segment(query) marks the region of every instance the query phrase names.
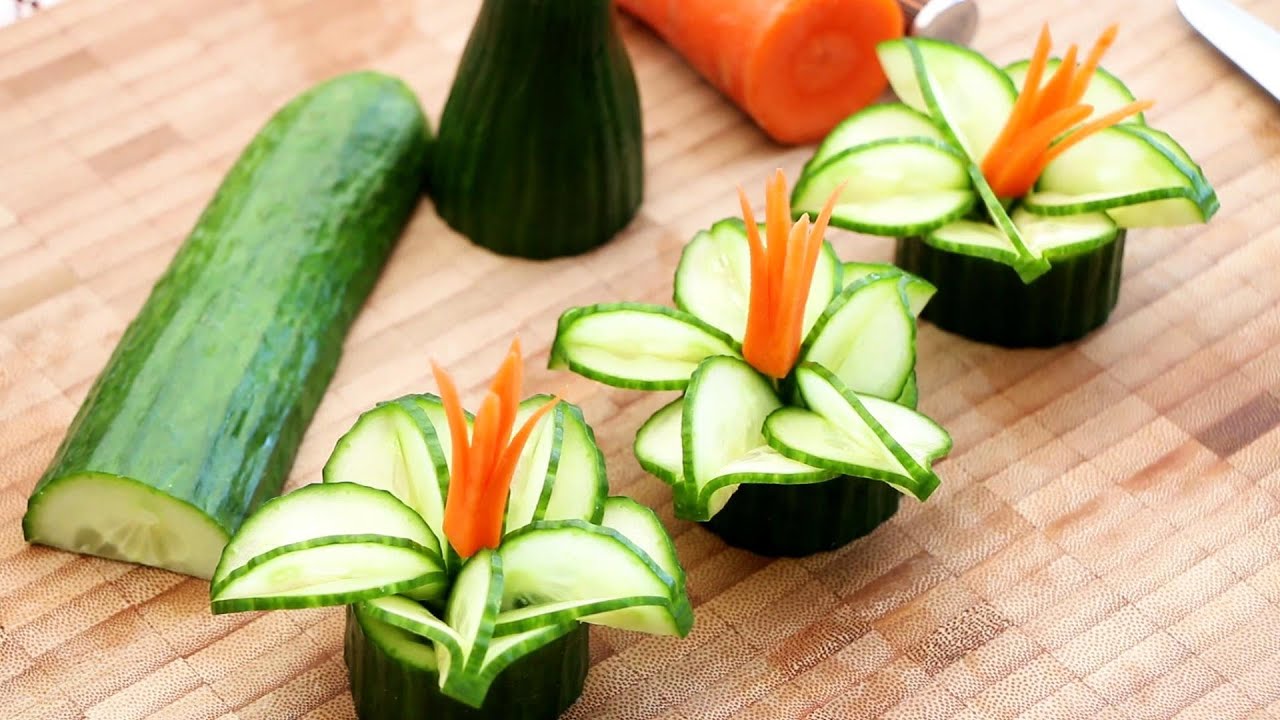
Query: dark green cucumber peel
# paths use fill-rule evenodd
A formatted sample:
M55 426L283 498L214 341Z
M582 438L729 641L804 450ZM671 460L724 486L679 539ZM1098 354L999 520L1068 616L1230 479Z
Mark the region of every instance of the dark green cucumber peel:
M897 241L895 263L905 270L925 278L938 288L938 300L928 305L921 316L941 328L978 341L1010 347L1048 347L1081 338L1106 322L1117 302L1120 287L1125 234L1122 230L1115 241L1071 257L1054 258L1051 270L1031 283L1024 283L1015 270L996 261L937 250L917 238L901 238Z
M449 225L478 244L500 254L540 259L579 254L603 244L631 221L644 193L640 101L630 60L615 28L611 0L486 0L474 26L441 119L431 172L432 193L438 213Z
M742 484L716 516L701 524L732 546L765 556L801 557L838 548L873 531L897 511L901 494L891 486L881 481L844 476L818 483L790 485L760 484Z
M305 430L335 370L347 329L363 304L419 198L430 132L414 93L399 80L375 73L358 73L333 79L299 96L279 111L245 149L122 339L82 405L50 465L31 495L22 528L28 541L209 577L228 536L255 507L280 491Z
M436 673L396 660L370 638L349 606L347 612L344 657L349 672L350 686L358 717L362 720L534 720L553 720L576 702L582 691L589 664L589 627L581 624L564 636L517 660L498 675L489 689L483 707L476 709L441 694Z

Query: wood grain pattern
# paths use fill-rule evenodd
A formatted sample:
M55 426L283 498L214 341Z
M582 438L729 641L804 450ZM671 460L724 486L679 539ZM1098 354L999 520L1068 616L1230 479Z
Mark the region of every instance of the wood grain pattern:
M496 258L449 232L424 203L351 337L346 357L305 441L289 487L314 481L333 443L359 412L381 399L429 388L428 356L456 368L471 402L514 331L526 342L530 389L561 392L584 406L607 454L613 489L655 506L675 535L697 605L697 629L683 642L598 629L586 695L567 717L671 720L825 718L1260 718L1280 716L1280 248L1280 108L1193 34L1167 0L1125 3L1125 31L1108 64L1141 95L1159 99L1151 121L1182 140L1217 186L1224 210L1208 227L1134 233L1118 310L1107 327L1070 348L1012 352L970 343L925 326L920 333L923 406L953 432L957 451L939 467L945 485L927 504L907 503L892 522L843 551L801 560L768 561L727 547L699 528L673 519L666 486L642 473L629 453L633 430L664 398L617 391L543 368L556 316L567 305L617 299L668 301L673 266L685 238L735 209L734 184L758 189L772 167L796 172L811 149L773 147L651 35L624 21L644 97L648 170L647 202L634 225L607 248L582 258L539 264ZM0 32L0 715L12 719L110 718L351 720L340 653L342 613L332 610L210 617L206 584L164 572L25 546L18 527L28 494L113 345L236 154L274 108L308 84L342 70L371 66L404 76L437 118L477 0L252 0L74 0ZM1001 62L1025 56L1044 17L1062 40L1087 42L1112 16L1116 4L1067 0L983 0L984 23L975 44ZM846 258L888 259L889 241L842 235L836 245ZM1247 0L1241 4L1280 27L1280 4Z

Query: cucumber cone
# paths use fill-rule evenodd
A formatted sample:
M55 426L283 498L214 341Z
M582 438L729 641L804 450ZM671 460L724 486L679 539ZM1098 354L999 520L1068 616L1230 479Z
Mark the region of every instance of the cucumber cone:
M438 214L452 227L480 245L500 254L539 259L578 254L602 245L632 220L643 195L643 158L640 102L629 57L616 31L611 0L540 1L536 0L485 0L474 27L441 118L429 181Z
M413 718L555 718L580 695L587 664L585 623L660 635L685 636L694 620L682 570L669 537L653 511L624 497L609 497L602 455L580 409L549 396L518 400L524 367L518 343L513 343L477 414L465 412L450 374L433 366L441 395L413 395L382 403L362 415L338 443L323 472L323 480L265 504L228 543L212 579L211 600L215 613L349 605L346 658L361 720Z
M1207 222L1220 207L1214 190L1189 153L1168 134L1147 125L1143 112L1153 103L1137 99L1121 81L1098 64L1118 33L1112 26L1079 61L1074 45L1064 58L1050 58L1051 40L1046 27L1031 58L1000 69L974 50L937 40L910 37L881 43L878 56L901 103L873 106L849 118L829 135L805 167L793 197L795 213L816 212L828 192L840 188L831 223L860 232L900 238L897 263L935 284L944 297L923 315L944 328L976 340L1010 346L1047 346L1076 339L1105 322L1116 302L1125 230L1134 228L1180 226Z
M576 625L558 638L517 659L496 675L480 708L471 707L441 692L431 643L352 607L347 610L344 657L349 673L352 696L359 717L363 720L529 720L553 720L571 706L581 694L589 664L589 631L584 625Z
M896 511L901 493L925 501L941 482L931 465L952 449L949 435L916 409L916 318L936 289L926 280L885 264L842 264L821 237L834 211L834 194L812 225L806 216L792 226L781 171L770 183L763 236L743 196L744 219L720 221L687 244L674 280L676 309L627 302L568 309L561 317L549 363L616 387L639 390L681 390L682 395L657 411L637 432L633 451L642 468L671 486L676 516L701 523L730 543L765 555L806 555L834 548L872 531Z

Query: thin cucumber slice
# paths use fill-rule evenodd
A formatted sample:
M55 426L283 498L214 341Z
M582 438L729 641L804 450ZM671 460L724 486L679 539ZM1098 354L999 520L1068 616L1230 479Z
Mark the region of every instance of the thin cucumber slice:
M977 165L970 165L969 170L972 183L977 190L989 217L996 228L1006 236L1016 255L1008 261L1023 281L1029 283L1048 272L1051 268L1050 262L1038 255L1028 246L1000 200L991 188ZM1006 261L993 257L1002 263Z
M498 616L495 633L497 637L558 625L572 624L591 616L597 616L642 606L663 606L670 602L666 595L647 596L616 596L575 599L553 602L542 602L501 612Z
M502 672L518 660L563 637L575 629L577 623L566 623L532 628L522 632L507 634L493 638L488 647L482 667L475 675L474 679L486 692Z
M902 392L895 402L908 408L917 409L919 393L918 383L915 371L913 371L909 377L907 382Z
M1216 211L1219 205L1216 196L1197 168L1184 162L1185 150L1180 153L1170 148L1171 139L1160 138L1148 131L1122 125L1108 128L1084 140L1050 163L1040 177L1035 191L1027 197L1025 207L1033 213L1049 215L1065 215L1106 210L1121 227L1170 226L1206 222Z
M887 103L869 106L846 119L834 128L821 143L802 171L802 175L819 166L842 151L865 144L888 138L927 138L942 141L944 136L928 116L902 103Z
M437 651L435 643L418 634L393 625L375 616L364 601L350 606L356 620L367 637L395 661L421 671L434 674L438 674Z
M381 622L408 632L416 636L430 641L434 648L430 664L433 670L439 668L439 683L441 687L447 686L450 669L467 666L463 639L455 630L422 605L402 596L393 595L364 601L356 605L357 616L371 617ZM448 658L442 663L438 660L442 655Z
M534 523L509 536L500 548L505 572L503 607L507 612L524 608L517 623L507 623L506 629L521 629L541 622L560 624L569 618L575 608L566 601L603 601L613 598L635 598L658 599L661 603L593 613L577 618L584 622L656 634L684 636L692 626L692 612L682 587L677 587L675 579L642 549L616 530L575 520ZM552 610L544 620L536 620L537 613L528 607L551 606ZM592 607L578 604L577 609Z
M832 213L831 224L849 230L887 236L915 235L967 214L977 201L970 189L965 158L956 149L941 141L924 138L889 138L851 148L838 153L799 180L793 192L793 213L819 213L832 193L843 184L840 198Z
M351 429L339 439L322 472L324 483L354 483L389 492L420 515L435 534L440 548L446 543L442 530L444 501L448 484L447 457L438 438L435 425L414 398L406 397L379 405L361 415Z
M1126 85L1114 75L1102 67L1097 67L1081 102L1093 106L1093 117L1104 115L1135 101L1135 97ZM1016 88L1023 89L1030 60L1022 60L1006 66L1004 70L1012 81ZM1047 83L1062 61L1058 58L1050 58L1046 64L1042 86ZM1145 121L1144 116L1140 113L1125 119L1122 123L1143 125Z
M438 654L442 674L457 669L460 675L470 674L479 668L494 632L497 617L500 611L505 582L504 564L501 554L488 549L482 549L466 561L455 580L444 615L445 623L454 630L459 638L463 664L460 669L448 666L447 653Z
M562 402L560 408L564 413L564 438L554 487L544 510L536 518L549 520L578 519L593 523L599 522L608 492L608 484L604 456L597 443L594 434L578 406Z
M512 477L505 518L504 533L509 533L534 521L541 519L545 512L557 480L558 469L561 461L565 429L565 409L558 405L540 420L531 433ZM514 426L520 429L532 414L552 399L543 395L526 399L519 405Z
M1091 251L1115 240L1120 230L1106 213L1088 213L1061 217L1039 216L1019 207L1011 216L1026 241L1038 254L1050 260L1072 256Z
M697 502L698 516L689 519L701 521L709 520L721 511L739 487L745 484L793 485L818 483L834 478L836 473L785 457L769 446L763 445L753 449L722 468L719 474L700 487Z
M848 385L857 391L891 399L898 397L915 364L915 320L909 309L899 277L873 275L844 289L815 326L800 351L800 362L816 362L832 370Z
M702 486L723 473L723 469L752 450L766 444L760 430L764 419L771 412L782 405L770 382L743 360L727 357L708 358L697 367L685 396L682 411L681 434L683 476L685 488L696 499Z
M982 161L1009 117L1017 97L1017 90L1008 75L981 54L967 47L927 38L902 38L879 43L876 52L894 90L906 104L929 115L942 126L945 135L978 164Z
M309 576L328 593L338 592L333 584L345 576L351 580L350 592L395 584L396 592L427 583L425 577L444 568L435 534L417 513L388 492L352 483L312 484L264 504L242 527L226 546L210 583L214 600L245 597L245 588L256 587L269 594L272 588L257 584L277 570L302 561L303 554L322 554L334 561L340 558L356 563L356 567L320 566L309 569L301 565L296 571L302 575L280 578L284 594L297 597ZM379 554L392 564L383 570L370 557L348 556L329 546L343 538L360 539L366 547L382 542L392 549ZM257 563L253 579L240 578L236 592L225 587L235 574L253 563ZM235 608L221 603L224 612Z
M1012 267L1018 263L1020 257L1017 249L1009 239L1007 235L989 223L966 220L960 220L937 229L923 237L923 241L931 246L948 252L993 260Z
M667 484L675 486L683 481L683 465L681 432L684 398L678 398L654 413L637 431L634 442L633 451L641 467Z
M731 337L688 313L663 306L634 303L617 303L596 305L572 309L561 315L548 366L553 369L567 369L599 382L621 388L644 390L680 390L686 387L693 371L704 358L716 355L737 355L738 349Z
M673 586L677 594L684 594L685 574L670 537L654 511L627 497L614 496L606 499L601 524L618 532L640 549L673 579Z
M797 382L806 403L812 410L790 407L777 410L765 421L765 434L771 446L787 457L838 473L881 480L922 501L938 487L939 479L929 465L950 451L950 437L929 418L896 403L852 392L834 375L819 365L805 364L797 370Z
M365 599L403 592L424 586L437 590L444 584L446 576L439 558L425 548L402 538L371 534L322 537L283 546L259 555L227 574L211 591L211 609L214 614L260 610L310 608L348 604Z
M890 263L871 263L849 262L844 264L842 278L846 288L872 274L901 277L900 283L907 299L911 314L918 317L938 290L933 284L923 278L905 271Z
M677 307L724 332L740 343L744 337L750 296L750 252L743 222L736 218L717 222L707 231L699 232L685 247L675 274L674 300ZM804 317L804 331L811 327L838 289L840 281L840 263L830 243L824 243L824 251L820 254L810 289Z

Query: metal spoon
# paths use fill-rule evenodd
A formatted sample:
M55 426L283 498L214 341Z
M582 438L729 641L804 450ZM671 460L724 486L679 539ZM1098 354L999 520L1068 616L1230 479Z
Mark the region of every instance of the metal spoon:
M975 35L979 15L976 0L898 0L904 14L908 35L933 38L966 45Z

